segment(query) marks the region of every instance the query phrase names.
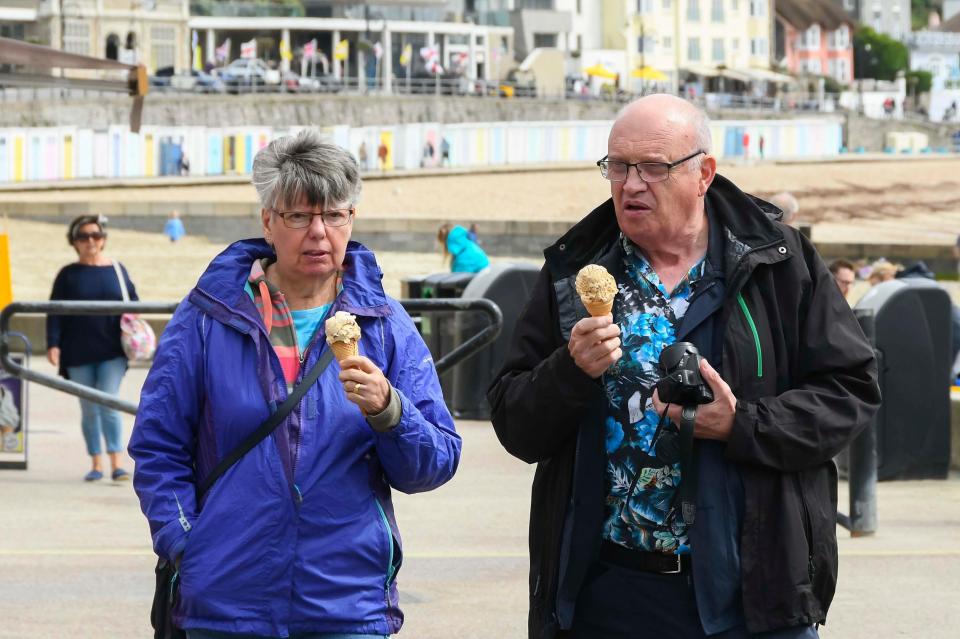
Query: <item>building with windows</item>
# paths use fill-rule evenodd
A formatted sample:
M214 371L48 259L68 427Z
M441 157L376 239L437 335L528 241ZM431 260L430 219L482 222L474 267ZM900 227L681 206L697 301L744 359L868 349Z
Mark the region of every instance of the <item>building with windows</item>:
M844 85L849 84L854 78L853 35L854 21L831 0L776 0L776 53L778 64L794 75L827 76Z
M592 64L605 57L625 79L620 85L636 92L640 86L650 87L650 78L662 73L667 80L655 83L676 92L682 86L690 87L693 96L708 90L731 90L735 81L746 85L786 79L770 70L771 45L773 19L770 0L604 0L599 6L601 17L600 55L585 48L584 65ZM619 62L615 54L622 51Z
M107 58L129 63L142 63L152 70L164 67L189 68L189 37L188 24L190 2L186 0L38 0L34 1L2 0L0 4L0 33L31 42L83 55Z
M854 23L859 23L869 27L876 31L890 36L898 40L904 40L911 31L911 0L830 0L837 6L844 10Z

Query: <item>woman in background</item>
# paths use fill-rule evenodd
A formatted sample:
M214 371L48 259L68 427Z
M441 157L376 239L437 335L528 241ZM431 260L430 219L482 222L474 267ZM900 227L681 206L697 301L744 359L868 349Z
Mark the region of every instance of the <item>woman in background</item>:
M476 273L488 267L490 263L489 259L484 251L477 243L470 239L467 229L462 226L446 223L439 228L437 238L443 248L445 260L450 259L452 272L463 272Z
M120 316L67 316L49 315L47 319L47 359L65 378L116 396L128 364L120 339ZM62 268L55 278L50 300L93 301L123 301L119 277L122 272L131 302L139 299L134 285L124 267L107 258L103 253L107 234L98 215L80 215L68 226L67 239L78 255L77 261ZM111 467L111 478L115 481L126 481L131 476L120 465L120 455L124 448L121 417L117 411L88 400L81 399L82 430L93 468L83 478L88 482L102 479L101 440L105 443Z

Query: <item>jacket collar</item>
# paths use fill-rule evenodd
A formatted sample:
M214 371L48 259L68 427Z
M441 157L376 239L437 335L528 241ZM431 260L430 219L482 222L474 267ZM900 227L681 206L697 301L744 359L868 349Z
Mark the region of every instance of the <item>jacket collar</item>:
M240 304L248 299L243 289L254 260L276 257L273 248L262 239L249 239L235 242L213 259L190 295L190 300L219 320L243 330L241 318L248 322L255 322L253 314L249 312L249 305ZM342 291L335 301L331 311L344 310L356 315L369 317L386 316L392 314L382 284L382 273L372 252L360 243L351 240L347 245L342 282Z
M727 273L731 272L740 258L748 252L783 241L784 235L774 222L782 217L782 212L772 204L745 193L718 173L706 195L706 209L712 222L717 221L725 229ZM562 279L576 273L583 265L597 262L617 240L619 232L612 199L608 199L575 225L556 242L544 251L545 261L556 279Z

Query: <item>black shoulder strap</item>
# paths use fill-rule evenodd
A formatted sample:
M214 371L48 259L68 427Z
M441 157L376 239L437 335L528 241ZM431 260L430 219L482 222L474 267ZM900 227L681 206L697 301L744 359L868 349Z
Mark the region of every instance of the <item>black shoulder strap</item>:
M209 473L198 486L197 491L198 501L222 475L245 454L251 450L272 433L300 401L305 393L316 381L333 359L333 352L328 346L312 368L274 413L266 420Z

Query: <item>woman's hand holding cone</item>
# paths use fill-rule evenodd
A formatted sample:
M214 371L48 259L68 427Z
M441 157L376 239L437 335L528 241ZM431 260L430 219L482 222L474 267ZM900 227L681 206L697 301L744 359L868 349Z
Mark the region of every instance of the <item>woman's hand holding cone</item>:
M390 385L380 369L368 358L357 355L340 361L341 370L339 376L348 400L357 405L365 415L377 415L387 408L391 397Z

